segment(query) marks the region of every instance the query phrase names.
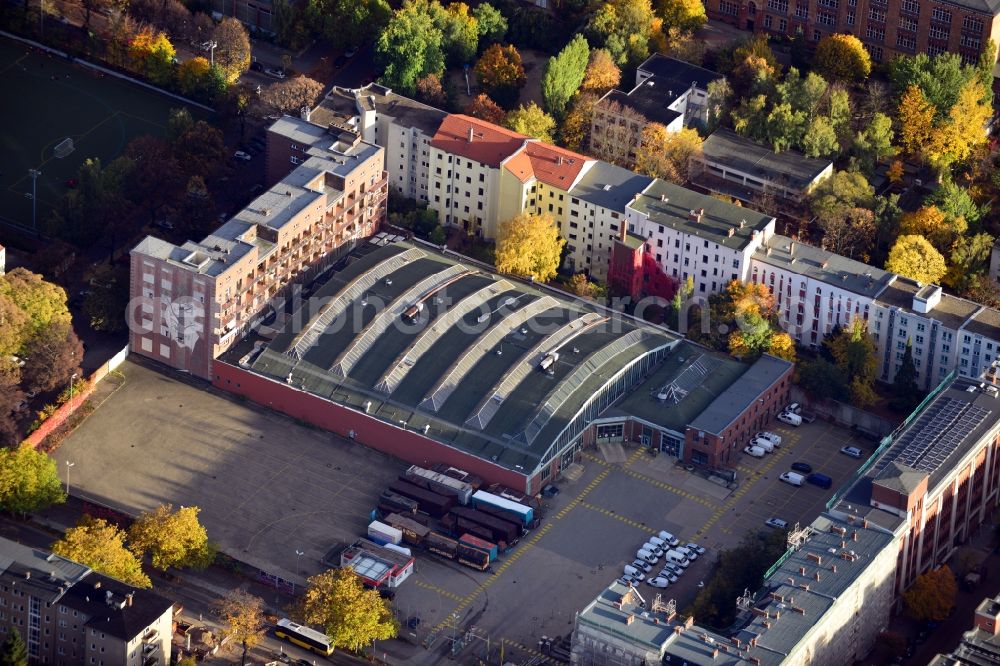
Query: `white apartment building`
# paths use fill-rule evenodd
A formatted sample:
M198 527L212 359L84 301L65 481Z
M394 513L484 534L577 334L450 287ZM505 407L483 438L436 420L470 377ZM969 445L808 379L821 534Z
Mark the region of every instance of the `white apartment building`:
M395 93L388 88L373 83L357 89L334 87L330 92L309 115L309 121L324 127L333 122L345 123L358 128L363 140L385 148L385 169L390 174L389 185L404 196L427 203L430 166L430 143L448 113Z
M645 239L647 247L665 274L684 284L689 276L694 279L696 297L705 297L722 291L731 280L749 280L751 260L755 253L774 233L775 218L691 191L668 182L656 179L640 192L628 206L628 223L630 232Z

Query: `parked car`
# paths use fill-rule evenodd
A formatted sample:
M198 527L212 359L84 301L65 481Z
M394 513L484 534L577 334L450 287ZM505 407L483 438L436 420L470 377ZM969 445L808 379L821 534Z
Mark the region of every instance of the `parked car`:
M789 525L788 525L787 521L777 518L770 518L765 521L765 525L779 529L788 529Z
M756 433L755 438L764 438L769 440L773 445L777 447L781 444L782 440L781 436L776 434L769 431L763 431Z
M248 161L252 159L252 156L248 153L242 150L238 150L234 152L234 158L243 161Z
M550 484L544 487L541 492L542 496L548 498L554 497L559 494L560 490L557 486Z
M799 403L794 402L788 405L784 411L789 412L796 414L801 414L801 407Z
M641 546L641 549L651 552L658 557L662 557L665 551L666 550L662 547L650 542L647 542Z
M684 545L678 545L675 550L681 553L691 561L696 560L698 556L698 552L694 550L690 549Z
M796 426L800 426L802 422L802 417L792 412L783 412L775 418L780 421L789 425Z
M672 547L677 545L679 543L679 539L669 532L664 530L659 532L657 536Z
M669 582L666 578L658 577L647 581L647 584L655 588L665 588L669 586Z
M762 448L765 452L769 453L773 452L775 447L773 443L769 440L765 438L755 438L750 442L750 446Z
M638 559L636 559L629 565L643 572L648 573L652 570L652 566L646 562Z
M674 575L679 576L684 573L684 568L678 565L671 562L665 562L663 569L663 572L672 572Z
M763 458L765 454L765 450L763 448L754 446L748 446L743 449L744 453L752 457L759 458Z
M286 75L283 69L279 68L271 68L263 70L265 74L274 78L281 79L285 79Z
M625 565L623 572L623 575L628 576L640 582L645 579L645 575L637 569L629 565Z
M676 583L679 579L680 574L668 568L664 567L664 569L659 573L657 577L665 578L672 583Z
M636 583L635 579L629 576L624 575L618 578L616 582L624 586L634 586Z
M687 550L692 551L698 555L704 555L707 550L705 548L693 542L689 542L684 546Z
M813 473L807 476L807 481L810 483L826 489L830 488L832 485L832 478L826 475L818 473Z
M861 449L851 446L845 446L840 449L840 452L851 457L856 458L862 458L862 453Z
M791 469L795 471L807 474L811 473L813 468L808 464L804 462L796 462L791 465Z

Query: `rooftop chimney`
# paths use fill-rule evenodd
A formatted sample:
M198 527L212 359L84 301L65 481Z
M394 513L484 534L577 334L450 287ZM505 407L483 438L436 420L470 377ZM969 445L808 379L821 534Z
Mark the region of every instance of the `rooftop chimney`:
M562 155L558 155L557 158L557 165L561 166L563 163L563 159Z
M26 580L31 578L31 571L29 570L25 572L25 578Z
M857 530L854 530L852 533L852 540L857 541L858 539L858 534Z
M468 140L470 143L473 142L474 136L474 129L473 127L469 127L468 134Z
M814 574L814 580L819 581L821 579L819 571L816 571Z
M837 565L835 564L831 564L831 569L832 573L836 573L837 571Z
M668 203L669 201L669 197L668 199L667 195L664 194L660 196L660 199L662 203Z

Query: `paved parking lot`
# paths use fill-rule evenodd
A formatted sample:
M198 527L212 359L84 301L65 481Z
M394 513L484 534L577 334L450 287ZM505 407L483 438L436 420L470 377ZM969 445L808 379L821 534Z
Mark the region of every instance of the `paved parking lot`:
M720 549L735 545L747 530L763 528L765 519L777 516L791 523L812 521L831 494L861 462L838 452L847 443L871 450L843 430L819 421L796 428L772 426L784 439L781 447L762 459L742 457L738 485L731 489L686 471L665 455L655 457L633 447L611 464L596 450L584 454L582 475L574 481L560 481L561 494L545 502L541 525L485 573L418 552L416 574L399 589L394 603L401 619L417 616L421 621L408 663L438 664L454 636L476 626L476 635L459 660L471 664L489 645L495 660L503 648L505 659L520 660L536 654L539 638L566 635L572 630L573 615L619 574L648 536L663 529L709 548L673 586L661 591L642 584L640 591L648 600L660 593L683 608L692 601ZM401 462L245 403L130 362L123 366L126 382L62 446L57 454L62 473L71 460L73 490L131 512L152 508L162 502L200 506L211 536L226 550L271 572L299 581L323 568L319 561L333 544L362 534L379 492L407 466ZM803 461L835 479L832 490L806 485L797 489L777 479L795 461ZM295 550L307 553L297 563Z
M290 419L151 370L145 366L128 361L122 367L126 382L71 435L55 453L61 474L66 475L65 461L72 461L71 476L72 492L133 514L166 503L198 506L211 539L226 551L287 580L298 581L324 569L319 560L338 541L352 540L366 531L367 517L380 491L405 468L404 463L367 448L299 424ZM306 554L296 558L296 549Z

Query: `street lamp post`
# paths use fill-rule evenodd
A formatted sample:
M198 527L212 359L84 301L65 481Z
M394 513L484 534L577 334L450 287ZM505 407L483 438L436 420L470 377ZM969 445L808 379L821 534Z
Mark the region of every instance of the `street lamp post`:
M296 548L295 553L297 557L296 564L296 575L299 576L301 575L300 566L300 559L303 554L304 556L304 551L297 550Z
M65 461L66 467L66 494L68 497L70 490L70 470L76 463L68 461Z
M210 66L214 66L214 51L217 46L217 42L214 40L209 41L210 59Z
M69 398L70 408L72 408L72 404L74 395L74 382L77 377L77 373L73 373L71 376L70 387L70 394Z
M32 211L33 231L37 233L36 210L37 212L37 178L42 175L39 170L31 168L29 171L29 175L32 179Z

